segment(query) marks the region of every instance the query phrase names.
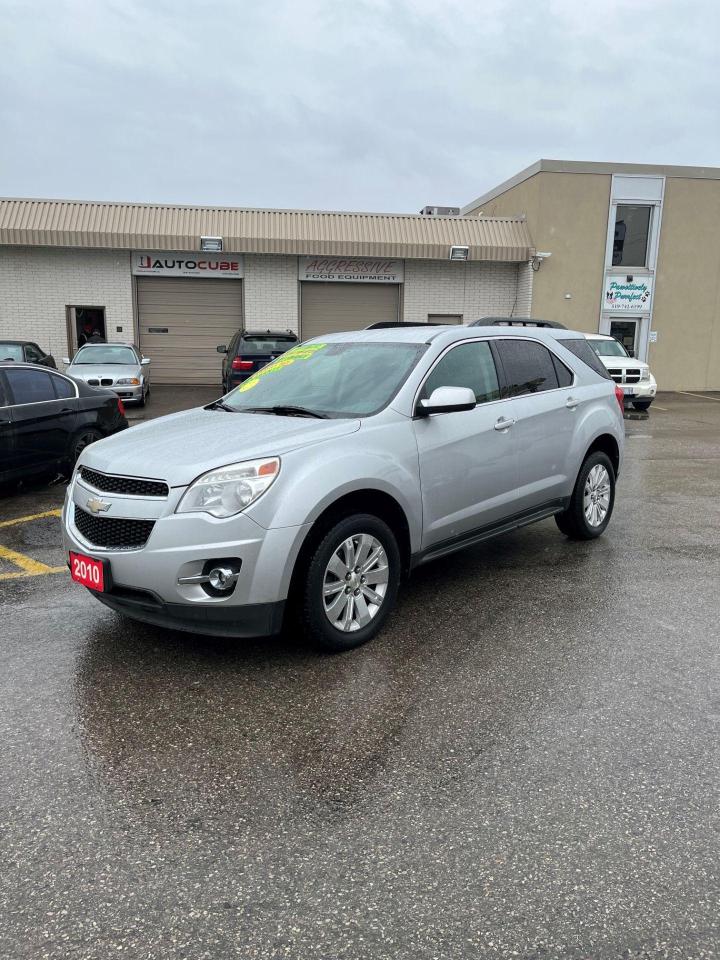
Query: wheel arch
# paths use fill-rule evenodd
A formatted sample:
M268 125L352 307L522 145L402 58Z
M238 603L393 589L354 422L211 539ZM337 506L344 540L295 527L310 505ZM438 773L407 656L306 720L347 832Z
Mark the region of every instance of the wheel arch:
M583 461L593 453L597 451L605 453L609 458L613 466L616 479L618 477L620 465L620 450L619 445L615 437L609 433L603 433L595 438L586 451Z

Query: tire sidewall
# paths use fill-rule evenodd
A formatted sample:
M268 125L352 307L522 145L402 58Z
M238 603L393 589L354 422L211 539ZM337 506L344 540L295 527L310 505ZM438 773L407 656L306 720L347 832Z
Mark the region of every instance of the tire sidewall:
M606 454L600 451L595 451L584 462L577 481L574 497L574 506L577 512L577 520L582 526L587 538L599 537L605 530L609 523L613 513L615 497L615 474L611 460ZM584 510L584 491L587 478L591 470L598 465L604 466L610 479L610 501L607 513L602 523L597 526L591 526L587 521Z
M382 628L395 604L401 575L401 558L397 541L390 527L381 519L370 514L355 514L339 521L324 535L312 553L304 584L303 599L303 615L306 631L317 646L328 652L340 652L360 646L372 639ZM386 553L389 567L388 588L382 605L368 625L348 634L332 626L326 615L323 602L323 588L326 569L332 555L344 540L364 533L370 534L381 543Z

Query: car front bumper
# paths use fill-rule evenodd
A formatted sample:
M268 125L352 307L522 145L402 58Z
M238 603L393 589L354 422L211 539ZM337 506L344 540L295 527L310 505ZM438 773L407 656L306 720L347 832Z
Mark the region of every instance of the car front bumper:
M618 384L622 387L626 402L630 402L635 399L650 400L654 399L657 391L657 385L654 379L649 381L642 381L632 384Z
M62 531L64 548L109 563L111 586L107 593L94 593L97 599L113 609L148 623L212 635L245 637L269 635L278 631L294 565L309 525L265 529L244 514L220 520L203 513L176 514L174 510L186 488L172 488L167 499L101 493L85 484L76 473L68 489L62 513ZM154 525L143 547L128 549L103 549L85 538L75 524L75 507L88 512L88 501L98 497L111 504L103 518L152 520ZM178 583L179 579L201 575L210 561L234 560L240 569L233 589L224 596L211 596L199 583Z
M144 388L142 384L136 385L117 385L117 384L110 388L115 392L117 396L124 400L137 401L141 401L143 396L143 390Z

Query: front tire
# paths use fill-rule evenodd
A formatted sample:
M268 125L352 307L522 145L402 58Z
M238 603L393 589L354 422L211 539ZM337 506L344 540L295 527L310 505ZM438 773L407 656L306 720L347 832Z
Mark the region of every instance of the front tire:
M327 652L340 652L352 649L369 641L381 630L395 603L401 575L401 559L397 541L390 527L379 518L369 514L355 514L339 521L326 533L312 551L302 591L301 619L305 634L314 645Z
M597 451L587 456L579 472L569 505L564 512L555 515L556 523L561 532L571 539L580 540L590 540L599 537L607 527L613 511L615 495L615 472L609 457L601 451Z
M649 409L652 402L651 400L647 401L634 401L633 404L634 409L638 411L646 411Z

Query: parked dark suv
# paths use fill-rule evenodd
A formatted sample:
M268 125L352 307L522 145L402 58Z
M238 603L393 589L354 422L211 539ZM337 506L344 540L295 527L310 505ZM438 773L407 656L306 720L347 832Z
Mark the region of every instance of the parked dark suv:
M227 392L251 376L258 370L297 344L298 337L290 330L269 330L263 331L253 331L241 330L234 336L229 345L218 345L217 351L225 355L222 365L222 379L223 389Z

